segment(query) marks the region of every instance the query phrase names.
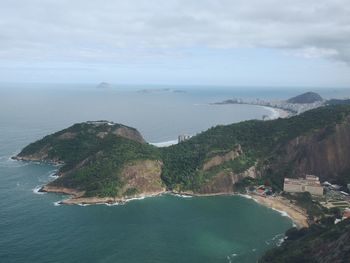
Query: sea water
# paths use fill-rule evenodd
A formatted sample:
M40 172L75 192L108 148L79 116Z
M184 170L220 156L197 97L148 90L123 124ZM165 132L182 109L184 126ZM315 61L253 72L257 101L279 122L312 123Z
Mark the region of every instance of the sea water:
M16 154L27 144L44 136L78 122L90 120L108 120L132 126L138 129L148 142L159 143L175 140L180 133L193 135L218 124L225 124L250 119L261 119L263 115L271 114L270 110L262 107L245 105L210 105L210 103L242 95L249 96L253 94L268 95L260 90L252 93L236 90L202 89L186 89L187 92L138 92L138 87L107 90L70 86L50 86L30 87L22 84L17 86L2 85L0 91L0 262L125 262L255 262L266 250L279 244L283 238L283 233L292 226L291 220L277 212L262 206L249 199L239 196L203 197L186 198L168 195L131 201L124 205L109 206L105 205L75 206L67 206L59 205L59 201L69 197L59 194L42 194L37 192L41 186L52 180L57 167L44 164L13 161L9 158Z

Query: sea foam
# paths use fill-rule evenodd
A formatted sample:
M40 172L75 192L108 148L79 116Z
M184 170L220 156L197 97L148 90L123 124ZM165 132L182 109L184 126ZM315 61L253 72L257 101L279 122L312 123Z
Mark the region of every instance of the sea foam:
M40 185L36 186L33 190L32 188L33 193L41 195L46 194L46 192L41 192L40 190L42 187L42 185Z
M55 201L57 202L53 202L54 206L61 206L61 204L62 206L61 201Z
M287 212L283 211L273 208L270 208L273 210L279 213L283 216L286 217L291 218L289 214Z
M188 195L186 195L173 193L171 194L177 197L186 198L191 198L194 196Z
M268 117L271 119L277 119L281 116L280 115L279 111L271 107L264 106L262 107L271 112L270 116Z

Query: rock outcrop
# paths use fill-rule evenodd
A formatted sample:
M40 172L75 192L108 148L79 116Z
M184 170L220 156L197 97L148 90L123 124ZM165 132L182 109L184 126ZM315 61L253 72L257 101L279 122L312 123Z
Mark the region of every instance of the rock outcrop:
M281 167L289 167L288 176L297 177L306 174L314 174L320 177L321 181L329 180L334 181L341 181L343 176L350 171L350 115L341 123L337 124L333 127L327 127L308 135L299 136L285 144L276 150L276 159L270 161L270 172L275 172L281 169Z

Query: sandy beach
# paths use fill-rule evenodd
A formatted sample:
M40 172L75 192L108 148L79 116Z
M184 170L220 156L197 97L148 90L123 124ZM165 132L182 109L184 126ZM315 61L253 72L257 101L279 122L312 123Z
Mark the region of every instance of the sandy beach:
M291 115L291 113L285 110L278 108L266 106L261 106L264 108L270 111L271 111L270 119L287 118Z
M291 204L289 200L279 196L277 197L265 197L253 194L249 194L250 197L258 203L267 207L286 213L298 227L307 227L309 226L307 220L307 212L298 207L292 204Z

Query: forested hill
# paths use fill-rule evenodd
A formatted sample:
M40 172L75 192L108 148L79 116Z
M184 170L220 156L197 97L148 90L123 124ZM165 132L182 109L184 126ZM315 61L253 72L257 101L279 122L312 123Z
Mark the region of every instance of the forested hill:
M288 103L300 104L304 104L318 102L322 102L323 100L323 99L318 93L312 92L307 92L300 95L294 97L287 100Z
M262 263L325 263L348 263L350 258L350 218L344 221L334 225L334 218L329 218L327 222L312 225L308 229L304 228L299 230L292 228L286 232L287 240L284 241L281 246L268 251L259 262Z
M229 193L234 191L237 184L246 178L268 181L274 188L281 188L284 176L295 177L305 173L315 174L325 179L342 183L350 182L347 176L350 169L350 106L340 105L319 108L291 118L268 121L253 120L229 125L220 125L203 132L180 144L164 148L157 148L144 142L137 130L123 125L104 122L90 122L78 124L49 136L27 146L16 158L24 160L64 162L59 172L61 177L49 185L53 186L77 189L83 192L85 196L121 196L132 193L141 193L145 189L140 185L146 185L149 191L159 191L165 187L170 190L183 191L191 191L195 193Z
M349 106L338 106L336 107L322 107L291 118L268 121L253 120L229 125L219 125L204 132L186 142L171 146L162 150L162 155L164 164L163 173L163 178L169 187L180 187L199 190L217 175L227 179L231 175L241 175L250 168L250 176L257 177L261 175L267 177L275 187L282 187L283 176L297 176L301 173L316 173L322 177L330 177L340 175L350 168L350 152L346 147L350 147ZM203 169L204 164L215 158L223 157L234 150L239 145L242 152L234 158L227 158L224 162L219 161L209 169ZM317 160L316 154L323 158L329 150L334 151L339 145L343 145L337 152L344 154L342 160ZM314 145L318 152L311 152ZM333 162L340 165L337 168ZM238 177L233 179L242 179ZM327 175L321 171L328 173Z

